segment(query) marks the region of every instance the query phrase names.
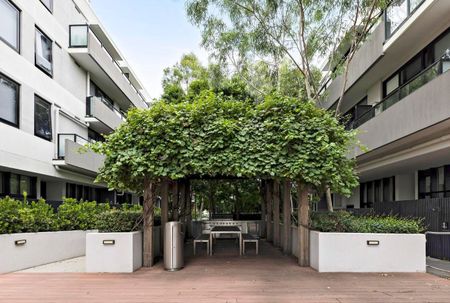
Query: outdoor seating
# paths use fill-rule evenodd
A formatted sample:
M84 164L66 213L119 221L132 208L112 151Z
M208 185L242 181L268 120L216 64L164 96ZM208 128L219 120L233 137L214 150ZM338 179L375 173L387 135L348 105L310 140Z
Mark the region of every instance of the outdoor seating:
M258 256L259 252L259 239L255 237L250 234L243 234L243 254L245 254L245 244L248 243L255 243L256 253Z
M210 246L209 235L207 234L203 234L194 239L193 246L193 251L195 256L196 254L196 245L199 243L206 243L207 251L207 255L209 255L210 251Z

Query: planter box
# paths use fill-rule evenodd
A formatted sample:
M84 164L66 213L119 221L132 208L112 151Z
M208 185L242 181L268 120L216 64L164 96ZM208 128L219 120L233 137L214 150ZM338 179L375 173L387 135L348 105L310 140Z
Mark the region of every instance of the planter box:
M88 233L86 239L86 272L130 273L142 267L142 251L142 232L137 231L135 232L109 233Z
M0 273L6 273L46 264L72 258L79 257L85 255L86 235L89 231L60 231L58 232L22 233L12 234L6 234L0 235Z
M327 233L312 231L310 233L310 261L311 267L321 272L426 272L426 244L425 235L421 234L375 234L371 233L367 234L361 233Z

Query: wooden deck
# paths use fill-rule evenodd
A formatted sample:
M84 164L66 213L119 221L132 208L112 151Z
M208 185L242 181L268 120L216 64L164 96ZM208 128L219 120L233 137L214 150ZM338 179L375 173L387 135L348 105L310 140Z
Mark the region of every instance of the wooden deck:
M185 269L177 272L165 272L161 263L151 269L142 269L132 274L91 274L69 273L53 274L27 273L0 275L0 302L12 302L16 303L27 302L77 302L162 302L166 303L177 302L253 302L259 303L272 302L353 302L358 303L385 302L450 302L450 281L428 274L352 274L348 273L328 274L320 274L309 268L299 268L294 258L282 255L280 251L261 241L261 256L250 255L254 251L249 249L248 256L238 257L238 251L230 240L228 244L219 241L215 256L207 257L205 251L200 249L200 254L196 257L188 256ZM187 247L187 253L191 252L191 247Z

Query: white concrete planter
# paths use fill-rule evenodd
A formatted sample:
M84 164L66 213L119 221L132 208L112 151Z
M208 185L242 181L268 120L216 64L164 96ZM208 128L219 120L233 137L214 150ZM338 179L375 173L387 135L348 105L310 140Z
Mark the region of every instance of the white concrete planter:
M426 242L425 235L421 234L378 234L370 233L366 234L362 233L329 233L310 231L310 261L311 267L321 272L426 272Z
M6 273L46 264L85 255L86 235L89 231L59 231L57 232L21 233L0 235L0 273Z
M88 233L86 239L86 272L106 272L129 273L134 271L141 267L143 258L142 255L142 232L138 231L134 232L104 233Z

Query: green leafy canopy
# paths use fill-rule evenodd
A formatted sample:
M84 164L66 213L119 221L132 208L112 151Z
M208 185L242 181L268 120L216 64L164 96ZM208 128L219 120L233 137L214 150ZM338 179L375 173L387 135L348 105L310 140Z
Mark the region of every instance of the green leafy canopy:
M157 102L148 110L134 109L129 112L127 120L103 142L94 143L91 147L94 151L106 155L106 159L97 179L114 189L142 191L144 179L158 180L162 178L177 179L199 177L232 177L293 179L319 187L329 184L334 192L349 195L358 182L354 169L355 160L348 158L348 152L356 142L354 131L346 131L331 114L324 110L316 107L313 103L276 95L267 96L264 102L254 105L222 97L210 91L204 91L192 102L173 103Z

